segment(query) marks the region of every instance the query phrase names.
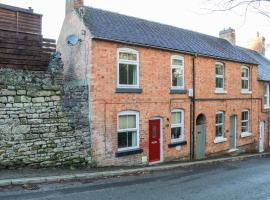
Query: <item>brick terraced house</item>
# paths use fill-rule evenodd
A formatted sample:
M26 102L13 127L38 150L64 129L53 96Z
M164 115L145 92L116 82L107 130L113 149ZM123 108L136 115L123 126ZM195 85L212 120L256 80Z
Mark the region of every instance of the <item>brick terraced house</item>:
M220 38L215 37L175 27L85 6L82 0L66 0L66 15L58 42L57 47L61 53L65 66L65 80L70 84L89 86L90 121L92 144L92 159L98 166L121 165L136 165L175 160L201 159L234 153L262 151L270 145L264 139L268 138L269 132L266 128L262 129L264 122L269 126L269 85L270 77L264 73L270 66L270 61L254 51L235 46L235 33L233 29L228 29L220 32Z

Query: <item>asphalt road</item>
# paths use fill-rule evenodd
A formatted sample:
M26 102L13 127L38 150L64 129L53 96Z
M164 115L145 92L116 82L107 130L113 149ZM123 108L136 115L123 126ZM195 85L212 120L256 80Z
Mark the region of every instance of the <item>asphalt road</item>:
M56 184L44 185L30 185L25 188L17 187L0 189L0 200L91 200L198 200L236 200L240 199L249 200L270 200L270 158L262 158L243 161L231 162L193 167L189 168L158 172L147 174L140 174L129 176L98 180L92 180L77 182Z

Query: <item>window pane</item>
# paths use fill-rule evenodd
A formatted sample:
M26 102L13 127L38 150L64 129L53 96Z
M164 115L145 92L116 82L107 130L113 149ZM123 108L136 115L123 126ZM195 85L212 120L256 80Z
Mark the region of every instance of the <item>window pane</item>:
M264 95L267 95L267 91L268 93L267 89L267 85L265 85L264 88Z
M122 130L120 129L136 128L136 115L126 115L124 116L119 116L119 129Z
M172 124L179 124L183 121L182 120L181 112L173 112L172 115Z
M242 77L246 77L247 79L248 75L248 69L244 68L242 68L242 69L241 73L242 71L241 75Z
M128 53L120 52L119 54L119 58L124 60L128 60L135 61L137 60L137 55L136 54Z
M128 132L128 146L126 147L136 147L137 145L137 132L135 131L131 132Z
M216 65L216 75L223 75L224 73L223 66L221 65Z
M264 99L264 105L268 105L268 98L265 94Z
M128 83L126 84L131 85L136 85L137 83L137 66L135 65L129 65L128 76Z
M223 122L223 114L221 113L217 114L216 115L216 124L224 123Z
M172 69L172 86L181 86L179 87L183 86L183 70L182 68L178 68L176 69Z
M127 128L136 128L136 115L128 115L127 118L128 122L127 120Z
M128 125L127 127L127 116L119 116L119 123L118 121L119 125L119 129L127 129Z
M216 137L222 137L223 135L223 126L222 125L218 125L217 127L216 125Z
M242 114L242 122L244 120L248 120L248 111L243 111Z
M223 78L218 78L217 76L216 81L216 88L224 88L223 85Z
M129 79L127 79L128 65L126 64L120 64L119 67L119 83L122 84L127 84L127 80Z
M248 128L248 122L246 121L247 122L242 122L241 131L242 132L248 132L249 131Z
M136 85L137 83L137 65L123 64L120 63L119 66L119 82L120 84L129 85Z
M137 145L137 132L135 131L132 131L128 132L124 132L118 133L118 148L119 148L136 147Z
M178 127L174 128L171 128L171 139L180 139L182 136L182 127Z
M172 65L177 65L182 66L183 64L183 60L179 59L173 59L172 61Z
M157 126L156 125L152 125L152 130L151 137L154 138L157 136Z
M248 89L248 80L242 80L242 89Z
M127 136L128 132L120 132L122 133L118 133L118 148L126 148L127 146Z

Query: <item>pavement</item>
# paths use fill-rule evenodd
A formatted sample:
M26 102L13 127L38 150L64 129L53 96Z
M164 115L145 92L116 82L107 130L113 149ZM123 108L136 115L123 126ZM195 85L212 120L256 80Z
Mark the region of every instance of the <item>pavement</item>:
M269 157L270 153L249 154L246 154L238 156L229 157L213 159L205 160L190 162L176 162L153 165L138 167L121 167L99 168L68 169L57 168L39 169L24 169L4 170L0 170L0 187L24 185L27 184L34 184L53 183L66 182L82 180L87 180L103 178L115 177L127 175L131 175L139 173L143 173L175 169L180 168L184 168L188 167L212 164L226 162L239 161L248 159L265 157Z

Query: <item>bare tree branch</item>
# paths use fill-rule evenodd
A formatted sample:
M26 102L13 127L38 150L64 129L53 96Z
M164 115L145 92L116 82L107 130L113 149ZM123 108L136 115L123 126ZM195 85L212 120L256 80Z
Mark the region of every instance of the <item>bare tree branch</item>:
M262 15L270 19L270 0L206 0L207 3L205 4L213 4L212 7L213 8L207 8L206 10L214 12L226 12L228 11L241 10L236 8L242 8L243 14L246 18L248 12L251 11L253 11Z

